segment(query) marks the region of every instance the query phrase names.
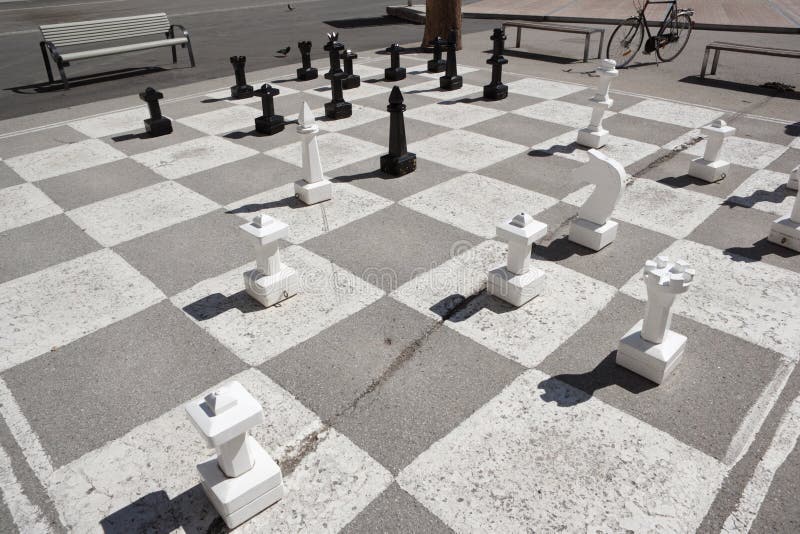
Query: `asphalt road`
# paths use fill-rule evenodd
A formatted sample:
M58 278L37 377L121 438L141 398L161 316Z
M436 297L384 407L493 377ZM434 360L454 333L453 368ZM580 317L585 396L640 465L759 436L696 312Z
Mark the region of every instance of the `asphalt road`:
M327 31L338 31L342 42L353 50L376 50L384 48L393 42L410 43L421 39L423 27L385 16L386 0L291 0L293 10L289 10L285 0L279 2L264 0L139 0L135 2L123 0L22 0L10 2L0 0L0 120L125 95L143 90L148 85L163 88L232 74L229 56L246 54L248 71L300 63L296 42L309 39L314 43L313 58L324 57L322 47ZM38 25L43 24L150 13L165 11L173 22L184 25L190 32L197 64L196 68L190 68L185 50L179 50L178 63L173 66L169 47L75 62L67 70L73 87L67 91L49 87L39 47ZM491 28L495 22L464 19L464 32ZM275 50L292 45L291 53L285 58L275 56Z

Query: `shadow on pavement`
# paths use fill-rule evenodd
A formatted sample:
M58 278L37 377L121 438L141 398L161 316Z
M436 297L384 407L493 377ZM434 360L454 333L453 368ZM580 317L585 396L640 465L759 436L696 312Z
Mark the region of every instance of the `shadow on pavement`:
M701 78L696 75L685 77L679 80L680 82L717 88L742 92L766 96L783 98L795 100L800 100L800 92L794 91L783 91L770 87L766 87L724 80L708 78Z
M69 82L71 87L76 87L88 85L150 74L165 71L163 67L142 67L138 68L130 68L118 70L73 77L69 75ZM20 94L30 94L43 93L63 90L63 86L56 71L54 83L45 82L23 86L4 88L4 90L11 91Z
M345 29L393 25L408 24L412 24L401 19L388 16L381 16L379 17L375 17L357 18L325 21L322 22L335 28Z

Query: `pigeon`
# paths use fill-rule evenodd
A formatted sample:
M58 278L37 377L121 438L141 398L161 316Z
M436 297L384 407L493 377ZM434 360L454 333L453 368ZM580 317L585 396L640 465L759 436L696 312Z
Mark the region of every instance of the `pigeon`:
M277 51L276 50L276 54L280 54L284 56L286 56L289 52L291 48L292 47L288 46L284 48Z
M294 8L291 4L287 4L287 7L289 11L294 10Z

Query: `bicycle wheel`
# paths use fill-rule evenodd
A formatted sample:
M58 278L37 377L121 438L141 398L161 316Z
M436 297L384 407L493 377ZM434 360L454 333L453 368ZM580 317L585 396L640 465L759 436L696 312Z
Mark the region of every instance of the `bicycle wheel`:
M638 52L642 45L645 30L641 27L639 18L635 17L630 17L622 22L615 28L610 37L607 46L606 57L616 61L617 67L623 67L630 63Z
M690 17L685 14L679 14L668 22L664 27L664 31L658 38L658 44L656 52L660 60L666 62L673 60L680 54L687 45L692 29L692 22Z

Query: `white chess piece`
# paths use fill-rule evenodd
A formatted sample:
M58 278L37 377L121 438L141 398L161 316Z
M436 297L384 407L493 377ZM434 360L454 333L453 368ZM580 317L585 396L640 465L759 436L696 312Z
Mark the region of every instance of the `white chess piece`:
M279 240L288 236L288 225L265 214L256 216L253 221L240 226L251 239L255 247L256 261L256 269L247 271L243 274L246 292L264 306L269 307L297 293L299 284L297 274L294 270L281 262L279 246Z
M715 182L724 179L730 167L730 163L719 158L720 153L725 139L733 135L736 131L736 129L727 125L723 120L719 119L714 121L711 125L703 128L703 132L707 134L708 138L703 157L695 159L691 161L688 174L693 177L709 182Z
M298 119L297 133L301 134L302 156L303 167L306 171L307 177L303 180L299 180L294 183L295 194L302 202L308 205L332 199L332 184L324 175L320 158L317 136L319 129L308 104L304 100Z
M616 61L608 59L602 59L596 71L600 79L598 87L598 92L589 101L593 109L589 127L580 130L578 134L577 143L584 146L597 149L607 145L610 135L608 131L602 127L602 121L605 113L613 104L613 99L610 98L609 91L612 80L620 74L616 67Z
M508 252L507 265L496 267L488 273L487 292L504 300L515 306L520 306L533 298L540 293L544 280L545 273L538 269L531 267L531 248L533 243L546 235L547 225L534 219L526 213L520 213L510 220L497 225L497 237L508 244Z
M791 171L789 179L786 185L786 188L792 190L796 190L800 189L800 164Z
M791 214L788 216L781 217L773 222L768 238L769 241L792 250L800 252L800 191L797 191Z
M229 528L234 528L284 497L284 488L280 468L263 448L247 431L265 421L261 405L239 382L233 381L202 398L194 399L185 405L186 411L195 427L203 436L208 446L216 449L217 456L196 466L201 476L201 484L206 494Z
M677 295L686 292L692 283L695 273L686 262L679 260L673 263L665 256L660 256L653 260L647 260L643 271L647 292L647 305L644 319L636 323L620 340L617 352L616 363L658 384L663 383L683 356L687 338L669 329L672 315L672 306Z
M588 151L590 162L574 170L572 177L580 181L592 183L596 185L591 195L579 210L578 218L570 224L569 240L593 250L598 251L609 244L616 238L618 223L610 219L614 209L622 197L626 175L625 169L620 163L596 150L592 149Z

